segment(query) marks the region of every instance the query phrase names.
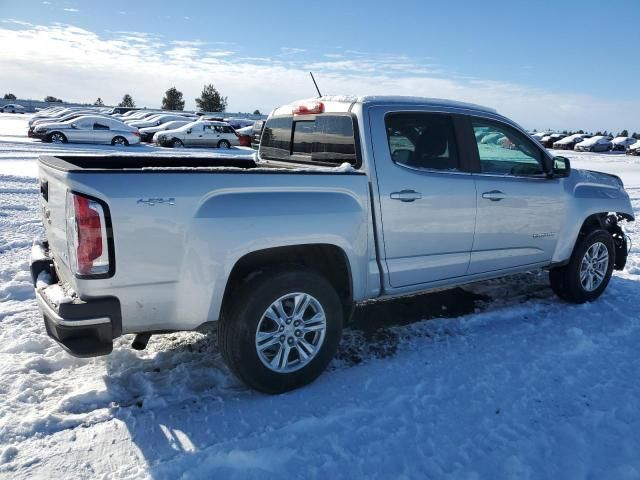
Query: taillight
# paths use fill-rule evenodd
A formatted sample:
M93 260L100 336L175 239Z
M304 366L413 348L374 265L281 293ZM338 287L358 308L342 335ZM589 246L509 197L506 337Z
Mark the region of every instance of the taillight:
M83 195L68 192L66 201L67 237L69 252L70 267L76 276L95 276L108 274L111 268L109 256L109 250L105 212L105 208L97 201Z
M140 137L141 135L139 131L137 130L136 130L132 132L134 136Z

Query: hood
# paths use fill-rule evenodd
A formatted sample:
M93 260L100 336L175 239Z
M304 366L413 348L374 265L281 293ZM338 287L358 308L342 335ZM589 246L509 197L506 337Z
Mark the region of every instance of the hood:
M48 130L53 128L58 129L69 129L70 127L71 126L67 123L54 122L50 123L44 123L34 126L34 130L38 130L39 129L43 130L46 129Z
M624 185L620 177L616 175L603 172L589 170L575 169L571 169L571 176L575 178L577 184L587 184L590 186L612 187L618 189L622 189Z

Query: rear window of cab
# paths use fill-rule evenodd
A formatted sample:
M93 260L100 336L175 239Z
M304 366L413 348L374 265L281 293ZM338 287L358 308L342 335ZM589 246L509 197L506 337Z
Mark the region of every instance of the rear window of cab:
M355 119L349 114L319 114L294 116L289 115L273 117L267 120L262 135L260 147L260 155L263 159L304 163L314 163L332 165L339 165L346 162L354 166L359 166L359 158L357 145Z

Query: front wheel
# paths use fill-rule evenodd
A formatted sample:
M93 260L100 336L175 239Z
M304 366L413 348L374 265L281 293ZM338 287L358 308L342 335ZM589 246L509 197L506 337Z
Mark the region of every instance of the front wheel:
M55 132L49 135L49 142L56 144L60 144L68 142L67 141L67 139L64 134L63 134L59 132Z
M218 338L222 355L231 370L247 385L259 391L274 394L285 392L306 385L314 380L324 371L335 354L339 343L343 324L342 304L335 290L326 278L311 270L299 267L291 267L277 270L265 271L247 281L238 289L225 307L218 325Z
M172 142L172 148L184 148L184 145L182 141L178 139L174 139Z
M566 266L555 268L550 271L550 280L552 289L560 298L573 303L583 303L595 300L604 292L611 278L615 260L615 248L611 234L605 230L599 229L590 233L579 240L575 247L569 262Z

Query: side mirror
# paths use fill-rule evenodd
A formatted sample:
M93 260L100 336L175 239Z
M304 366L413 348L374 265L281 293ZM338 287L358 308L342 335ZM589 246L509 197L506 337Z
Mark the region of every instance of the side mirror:
M560 177L568 177L570 173L571 169L570 162L568 158L560 156L554 156L553 159L553 176Z
M78 128L77 125L78 124L73 123L70 125L72 129L76 129Z
M192 129L188 129L186 133L189 134L193 133L192 132Z

